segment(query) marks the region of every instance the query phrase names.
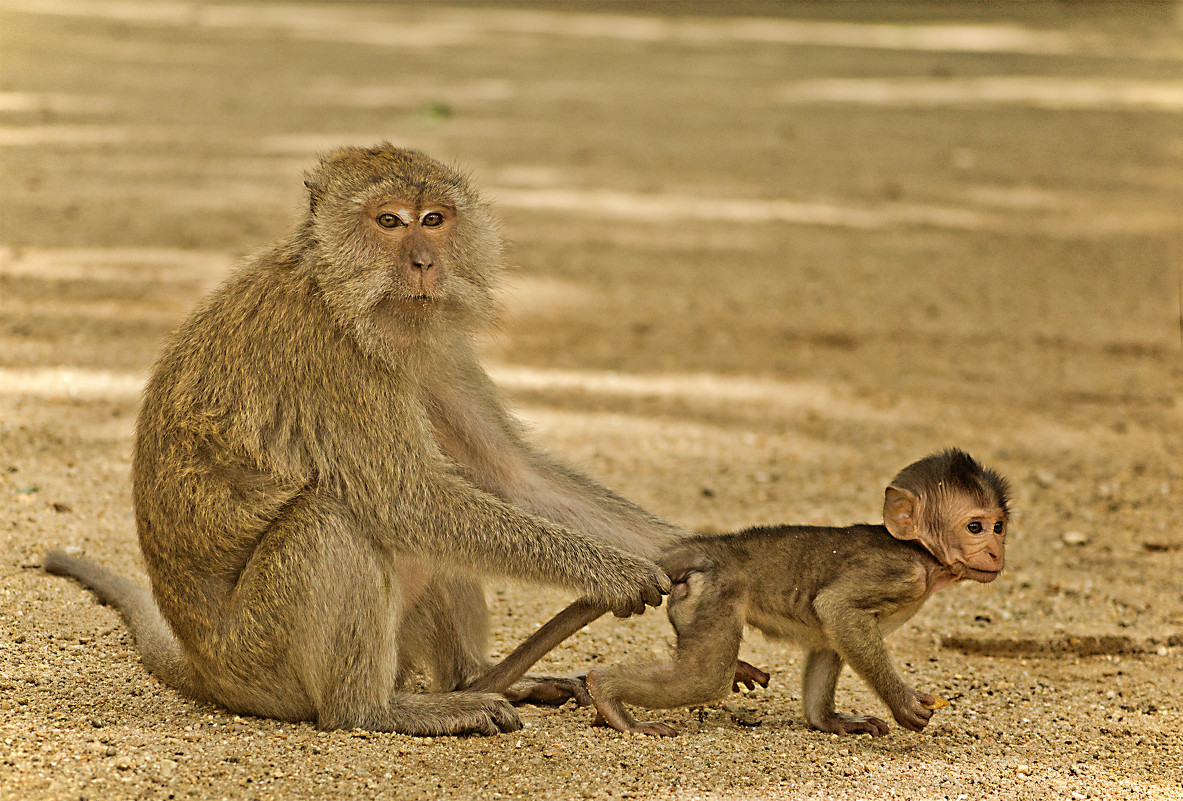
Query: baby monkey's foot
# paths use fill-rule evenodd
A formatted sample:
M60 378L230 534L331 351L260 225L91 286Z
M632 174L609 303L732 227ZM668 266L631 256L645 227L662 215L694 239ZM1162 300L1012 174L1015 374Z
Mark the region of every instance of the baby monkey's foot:
M765 688L767 688L770 678L769 674L742 660L737 660L732 686L733 692L739 692L742 684L748 690L754 690L756 683Z
M654 722L640 722L632 717L614 692L610 689L612 670L596 669L583 676L586 687L597 710L597 714L591 725L596 726L609 726L621 732L658 736L676 736L677 730L665 724ZM609 677L607 682L609 686L605 687L605 677Z
M626 715L626 720L620 725L609 723L601 713L597 713L592 725L598 727L611 727L626 733L654 736L674 737L678 734L678 730L664 723L652 721L643 722L637 721Z
M522 703L559 706L572 699L580 706L590 706L592 701L582 677L556 677L527 675L517 681L505 691L504 696L512 703L517 704Z
M890 728L887 723L880 719L869 715L847 715L835 714L834 716L813 724L815 728L825 732L843 734L854 734L867 733L874 737L885 736Z

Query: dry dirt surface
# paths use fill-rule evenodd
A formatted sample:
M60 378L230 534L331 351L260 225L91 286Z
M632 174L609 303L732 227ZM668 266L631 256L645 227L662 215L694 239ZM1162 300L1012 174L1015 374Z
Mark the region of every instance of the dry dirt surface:
M1183 787L1183 350L1179 317L1183 222L1183 12L1172 4L840 4L619 2L482 4L0 0L0 799L626 799L1181 799ZM523 707L524 731L492 738L423 739L245 718L186 701L142 670L121 620L73 584L38 569L46 545L77 545L104 564L143 579L130 505L129 456L138 392L164 337L242 255L282 235L303 203L302 171L324 149L385 139L463 163L494 201L511 249L504 324L484 350L490 369L546 447L659 513L695 529L723 531L758 523L876 521L884 482L907 461L956 443L1010 477L1017 494L1007 573L992 585L956 586L939 594L889 642L907 682L952 700L924 732L838 738L805 728L798 695L799 652L753 633L741 656L773 672L771 687L703 708L656 713L683 732L675 739L636 738L592 727L588 709ZM651 612L638 620L600 620L545 659L539 669L564 674L668 646L665 616ZM490 583L494 653L503 653L572 597L558 589ZM888 715L849 672L839 684L839 707Z

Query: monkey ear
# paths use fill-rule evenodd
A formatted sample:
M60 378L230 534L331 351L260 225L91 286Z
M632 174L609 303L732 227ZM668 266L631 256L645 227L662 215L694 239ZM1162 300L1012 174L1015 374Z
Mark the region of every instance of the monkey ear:
M883 511L884 524L894 537L901 540L914 540L919 538L918 523L920 508L920 498L909 490L889 485L885 491L885 497Z
M303 182L309 192L309 210L311 214L315 215L319 203L323 196L323 192L319 186L314 181L308 179Z

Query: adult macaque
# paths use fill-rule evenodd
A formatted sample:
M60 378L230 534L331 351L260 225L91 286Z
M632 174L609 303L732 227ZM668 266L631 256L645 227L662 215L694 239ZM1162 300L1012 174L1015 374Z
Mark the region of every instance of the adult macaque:
M675 582L668 599L668 615L678 637L672 662L644 661L591 670L586 677L587 688L598 711L597 720L622 731L667 736L677 732L665 723L636 721L622 705L668 708L712 702L739 685L767 684L768 674L736 659L745 623L774 638L796 641L808 649L803 680L804 717L811 726L825 732L887 734L888 724L870 715L839 715L834 708L834 691L843 664L849 664L885 702L900 725L918 732L927 724L937 700L906 685L893 666L883 638L913 615L933 592L963 578L990 583L1003 569L1009 497L1007 481L960 450L949 450L909 465L892 480L885 493L883 525L857 525L843 528L800 526L756 528L724 536L701 536L682 542L656 560ZM604 610L581 600L560 613L489 674L496 684L521 674L550 647Z
M488 668L485 651L488 617L480 576L499 575L578 588L598 606L625 617L660 603L669 579L651 560L686 534L531 447L477 359L473 337L496 317L492 286L502 264L501 241L486 206L458 172L418 153L387 145L334 151L308 176L309 210L293 233L240 268L171 336L147 387L135 437L133 485L138 533L153 593L76 556L48 553L45 569L74 576L120 610L131 626L146 667L183 692L245 714L314 722L323 729L363 727L425 736L517 730L521 724L503 696L464 689ZM506 688L511 698L556 702L584 692L578 680L528 679ZM426 668L435 692L411 694L404 687L414 668Z

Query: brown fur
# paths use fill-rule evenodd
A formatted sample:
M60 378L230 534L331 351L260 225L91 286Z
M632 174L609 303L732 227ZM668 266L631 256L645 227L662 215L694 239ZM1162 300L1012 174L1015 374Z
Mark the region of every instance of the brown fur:
M658 604L669 580L650 560L684 534L530 446L477 359L473 335L497 317L491 292L501 265L501 243L489 211L461 174L423 155L384 144L371 149L347 148L331 153L308 175L309 211L292 235L241 266L174 334L155 367L138 421L132 482L139 536L156 606L134 598L126 582L78 558L53 553L45 567L77 577L125 613L148 665L177 688L240 712L289 720L314 720L321 728L358 727L418 734L488 733L518 728L516 715L497 694L460 691L488 667L484 654L488 618L480 577L495 574L583 589L595 603L624 616ZM582 689L529 680L512 695L558 700ZM402 688L416 665L427 669L437 694L410 695Z
M729 535L696 537L677 545L657 560L674 582L666 608L678 640L671 662L646 661L591 670L585 681L598 712L597 720L620 730L658 735L677 733L664 723L636 721L623 706L627 703L655 709L710 703L740 685L767 684L769 675L736 658L746 624L772 637L796 641L808 649L803 678L803 705L808 724L825 732L885 734L889 726L874 716L837 714L833 696L842 666L849 663L889 707L900 726L919 731L929 722L933 698L906 685L892 664L883 638L914 614L933 591L964 578L991 582L1003 568L1009 492L1005 480L960 451L952 450L916 462L897 475L885 492L885 525L859 525L842 528L798 526L753 529ZM494 671L503 680L525 671L532 661L595 615L593 610L574 604L545 626ZM966 528L973 521L983 527L980 535Z

